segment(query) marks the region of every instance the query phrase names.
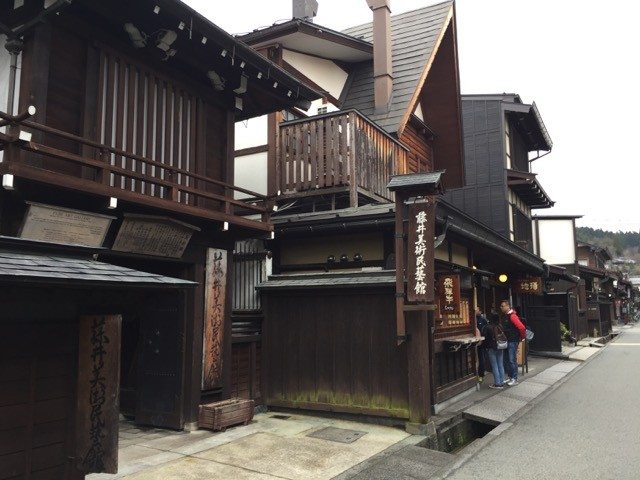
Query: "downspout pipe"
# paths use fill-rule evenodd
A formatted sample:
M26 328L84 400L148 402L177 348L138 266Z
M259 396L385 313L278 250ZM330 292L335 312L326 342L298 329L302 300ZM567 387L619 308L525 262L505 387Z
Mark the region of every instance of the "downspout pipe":
M6 112L9 116L14 114L15 91L16 89L17 65L18 56L23 48L23 43L20 39L8 39L5 44L5 49L9 52L11 57L10 64L8 87L8 96Z

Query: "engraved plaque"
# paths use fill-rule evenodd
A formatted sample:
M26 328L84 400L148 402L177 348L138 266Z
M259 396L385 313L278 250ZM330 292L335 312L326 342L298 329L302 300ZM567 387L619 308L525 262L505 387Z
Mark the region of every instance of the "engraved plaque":
M115 217L60 207L28 202L29 205L19 237L25 239L55 243L81 245L92 247L101 247L104 241L107 232L112 221Z
M119 230L112 248L117 251L176 258L181 258L195 230L199 232L200 228L165 217L138 215L126 215Z

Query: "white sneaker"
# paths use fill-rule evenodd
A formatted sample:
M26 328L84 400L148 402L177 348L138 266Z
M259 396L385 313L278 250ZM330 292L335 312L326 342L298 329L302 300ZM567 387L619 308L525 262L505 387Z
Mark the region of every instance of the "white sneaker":
M510 379L506 382L508 386L513 386L518 384L518 381L515 379Z

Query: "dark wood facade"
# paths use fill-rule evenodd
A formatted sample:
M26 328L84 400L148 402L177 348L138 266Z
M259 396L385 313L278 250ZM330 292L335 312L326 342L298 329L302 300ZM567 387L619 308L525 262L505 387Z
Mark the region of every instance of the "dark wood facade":
M91 254L102 261L97 270L124 266L147 290L102 289L97 274L77 289L63 288L65 274L59 274L55 292L43 280L26 286L10 278L3 292L2 338L0 411L0 478L76 479L91 471L113 471L113 463L93 462L91 467L75 466L74 415L87 409L73 384L87 367L78 360L83 338L78 338L80 315L110 313L121 319L122 335L112 346L122 359L120 368L109 364L109 389L121 392L121 412L141 424L177 429L195 428L199 403L242 394L240 383L233 375L232 336L231 295L234 242L241 238L262 236L271 231L269 202L264 196L233 186L234 120L279 109L306 105L318 95L180 2L173 1L139 2L59 2L44 11L42 2L28 1L14 7L6 3L0 8L10 41L22 41L20 82L10 94L17 94L18 112L0 112L0 120L8 132L0 134L2 189L0 193L0 235L19 252L40 247L69 259ZM69 225L67 241L57 234L40 238L25 237L26 216L34 204L44 204L58 216L62 210L90 218L109 218L103 235L96 234L90 252ZM203 352L215 352L216 380L205 386L202 371L210 368ZM141 237L124 237L128 222L148 221L150 230L132 227ZM214 88L212 71L227 79L226 88ZM106 427L117 438L117 411ZM214 271L213 259L227 258L222 270ZM250 196L248 202L234 200L236 190ZM171 291L161 290L160 276L174 286ZM176 236L175 228L190 230L188 237ZM204 334L214 329L214 346ZM189 18L188 32L177 25ZM258 82L259 70L269 78ZM257 219L244 218L248 213L259 214ZM252 78L245 86L243 71ZM270 86L277 79L280 89Z

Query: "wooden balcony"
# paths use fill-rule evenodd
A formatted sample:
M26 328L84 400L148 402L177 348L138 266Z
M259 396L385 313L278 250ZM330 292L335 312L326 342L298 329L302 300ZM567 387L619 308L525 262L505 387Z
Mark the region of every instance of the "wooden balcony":
M393 194L386 187L392 175L406 173L407 147L355 110L337 112L287 122L280 124L277 158L277 178L281 198L297 198L324 195L332 195L334 206L336 196L341 195L347 198L349 206L356 206L360 203L384 202L393 200Z
M16 177L95 195L118 198L123 201L202 219L229 223L243 228L267 231L273 229L268 217L272 207L268 198L262 195L189 170L183 167L161 162L147 157L117 148L28 120L36 110L30 106L31 111L15 116L0 112L0 127L7 126L7 133L0 133L0 151L4 151L4 157L0 165L0 175L10 174ZM233 197L235 191L243 193L249 197L238 201ZM261 215L261 220L251 220L240 215ZM40 143L31 140L32 136L44 139Z

